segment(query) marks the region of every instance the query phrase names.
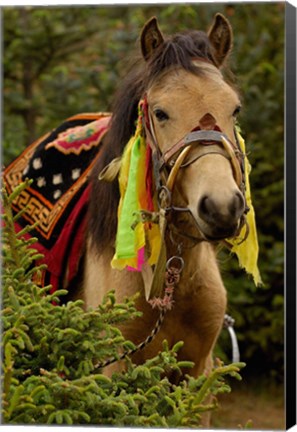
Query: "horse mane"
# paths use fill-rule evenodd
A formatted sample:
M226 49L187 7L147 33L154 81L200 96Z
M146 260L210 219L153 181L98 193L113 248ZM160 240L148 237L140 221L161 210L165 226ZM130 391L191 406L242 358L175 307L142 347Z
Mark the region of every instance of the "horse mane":
M138 103L148 85L167 69L175 67L182 68L196 74L202 73L201 69L192 63L194 58L201 58L207 60L216 65L211 45L205 32L199 31L188 31L166 38L163 44L157 48L151 58L146 62L142 59L136 59L130 71L126 76L116 94L112 107L112 116L109 130L105 138L100 157L94 167L90 178L91 190L89 208L89 232L91 236L92 245L100 254L108 246L113 245L117 227L117 209L120 196L117 178L111 182L98 181L98 173L112 160L121 155L125 146L130 138L134 134L138 111Z

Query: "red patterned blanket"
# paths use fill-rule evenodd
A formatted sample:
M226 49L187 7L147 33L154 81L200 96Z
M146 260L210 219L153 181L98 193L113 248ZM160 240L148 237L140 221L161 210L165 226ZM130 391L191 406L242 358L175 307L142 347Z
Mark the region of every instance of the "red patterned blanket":
M13 203L13 209L15 214L26 207L25 211L16 224L17 231L21 230L24 226L38 222L36 228L25 237L33 236L38 238L38 243L34 244L35 248L44 255L44 259L38 263L45 263L48 267L38 282L43 286L49 283L53 285L52 292L59 288L68 288L76 275L84 244L86 221L86 214L90 187L88 179L91 170L100 154L100 145L104 136L108 129L111 114L105 113L95 113L91 114L80 114L68 119L56 129L34 142L14 161L5 169L4 178L9 194L24 178L34 179L32 185L24 191Z

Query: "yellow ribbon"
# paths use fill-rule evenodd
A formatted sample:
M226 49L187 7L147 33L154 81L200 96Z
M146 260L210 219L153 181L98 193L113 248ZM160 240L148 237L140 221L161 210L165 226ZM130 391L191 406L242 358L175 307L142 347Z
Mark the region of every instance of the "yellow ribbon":
M238 237L234 239L228 240L228 243L232 245L231 252L235 253L238 259L240 267L244 269L248 273L252 275L254 282L256 286L262 284L261 278L257 263L258 259L259 249L257 235L255 216L255 212L252 203L249 176L251 170L251 166L245 153L245 142L239 132L239 128L237 128L237 134L240 146L244 154L245 180L246 187L245 196L247 205L250 209L246 216L249 227L249 232L246 240L241 243L240 242L244 237L246 233L246 226L243 227Z

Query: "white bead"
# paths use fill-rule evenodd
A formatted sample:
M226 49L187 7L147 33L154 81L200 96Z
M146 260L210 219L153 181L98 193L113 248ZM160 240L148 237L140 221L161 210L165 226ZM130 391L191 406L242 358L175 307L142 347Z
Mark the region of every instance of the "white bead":
M61 190L57 189L58 190L54 191L53 195L54 199L58 199L61 195L62 194Z
M46 185L46 181L44 177L40 177L38 178L37 179L37 186L40 188Z
M40 158L35 158L32 163L34 169L37 170L41 168L42 168L42 162Z
M64 181L63 180L62 174L55 174L57 175L53 175L53 181L52 179L53 184L58 185L56 184L60 184Z
M81 171L81 169L79 168L75 168L77 169L73 169L72 172L72 179L75 180L79 178Z

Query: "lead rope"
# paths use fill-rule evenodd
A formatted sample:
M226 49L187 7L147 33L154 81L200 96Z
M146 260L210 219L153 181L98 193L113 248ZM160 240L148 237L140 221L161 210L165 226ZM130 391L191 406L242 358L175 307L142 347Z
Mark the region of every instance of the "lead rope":
M104 362L100 362L94 365L94 369L103 368L123 359L128 356L130 356L143 349L153 340L160 330L164 320L167 311L172 309L174 301L173 298L174 291L180 279L184 266L184 259L180 256L182 252L182 244L177 242L177 255L173 256L166 262L165 283L164 295L163 298L158 297L148 300L152 308L158 308L160 312L159 317L154 327L151 332L144 341L132 348L125 351L119 356L108 359ZM236 334L233 327L234 327L235 320L229 315L225 314L224 318L223 327L227 329L231 338L232 348L232 363L240 361L239 349Z
M173 296L174 290L180 279L180 276L184 266L184 262L182 258L178 256L174 256L168 260L166 265L165 288L165 293L163 298L155 298L149 301L152 307L160 309L160 315L153 329L146 339L135 347L135 348L127 350L118 357L114 357L106 360L106 361L97 363L93 368L103 368L123 359L128 356L130 356L143 349L153 340L160 330L167 311L172 309L173 303ZM227 329L231 338L232 348L232 363L236 363L240 361L240 356L238 343L234 327L235 320L229 315L225 314L224 318L223 327ZM178 267L172 265L175 260L178 264Z
M115 357L105 360L107 361L97 363L94 367L95 368L103 368L118 361L123 360L126 356L130 356L137 352L138 351L143 349L144 348L152 341L159 331L164 320L166 310L165 308L160 310L160 314L155 326L149 336L142 342L135 347L135 348L124 351L119 357Z
M100 362L93 366L95 369L99 368L103 368L118 361L123 360L125 357L130 356L143 349L153 340L160 330L166 314L167 310L171 309L173 302L173 297L174 285L169 283L165 289L165 294L163 299L157 299L149 300L153 308L157 306L160 310L160 314L158 319L153 329L148 337L142 342L132 349L127 350L118 357L114 357L110 359L108 359L104 362ZM229 333L231 339L232 347L232 363L236 363L240 361L240 356L237 338L234 329L234 324L235 320L230 316L226 314L224 320L223 327L227 329ZM177 268L169 278L170 280L173 275L173 279L178 279L179 274L176 272Z
M146 347L155 337L160 330L165 317L166 312L172 309L173 303L173 296L174 290L180 279L180 276L184 266L184 262L182 258L178 256L173 256L168 260L166 264L165 285L165 292L163 298L155 298L149 301L149 302L153 308L157 308L161 311L158 319L153 329L149 335L144 341L139 344L134 348L124 351L120 356L111 358L106 360L107 361L97 363L93 368L103 368L117 361L123 360L126 356L130 356Z

